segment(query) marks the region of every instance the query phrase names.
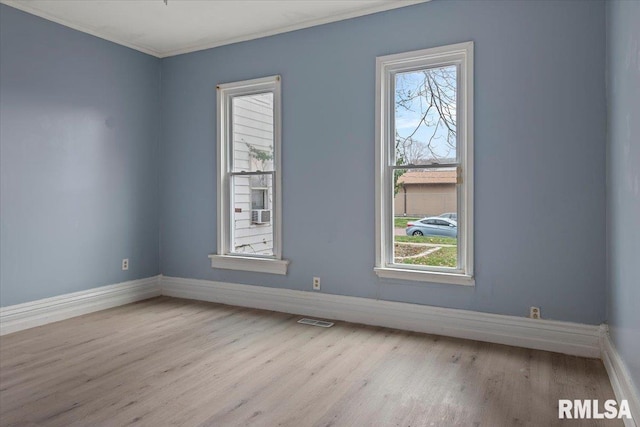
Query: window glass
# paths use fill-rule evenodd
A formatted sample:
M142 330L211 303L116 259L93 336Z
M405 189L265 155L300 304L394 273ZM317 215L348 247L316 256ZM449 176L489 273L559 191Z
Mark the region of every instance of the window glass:
M375 179L380 196L375 200L378 207L376 219L377 234L376 261L376 273L383 278L418 280L440 279L453 283L467 284L473 282L472 225L473 196L472 149L472 76L473 42L385 56L377 58L377 148L378 174ZM444 218L454 218L456 222L450 222Z
M209 255L212 267L216 268L286 275L289 262L282 258L281 135L281 77L275 75L256 79L217 84L216 88L217 98L216 132L217 136L217 247L216 254Z
M395 165L443 164L455 163L457 155L457 67L453 65L428 68L407 72L400 72L395 75L395 92L394 119Z
M233 172L273 171L274 137L273 92L232 97L233 167Z

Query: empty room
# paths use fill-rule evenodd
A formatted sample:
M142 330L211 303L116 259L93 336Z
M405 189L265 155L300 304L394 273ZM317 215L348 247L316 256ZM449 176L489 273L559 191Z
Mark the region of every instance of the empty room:
M0 0L0 426L7 426L541 426L640 426L640 237L640 0Z

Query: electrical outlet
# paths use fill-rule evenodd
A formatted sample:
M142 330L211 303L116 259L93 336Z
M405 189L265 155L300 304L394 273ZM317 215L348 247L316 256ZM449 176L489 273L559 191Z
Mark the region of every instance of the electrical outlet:
M122 270L128 270L129 268L129 259L123 259L122 262Z
M540 308L538 307L532 307L534 306L530 307L530 318L533 319L540 319L541 317Z
M318 277L313 277L313 290L320 290L320 278Z

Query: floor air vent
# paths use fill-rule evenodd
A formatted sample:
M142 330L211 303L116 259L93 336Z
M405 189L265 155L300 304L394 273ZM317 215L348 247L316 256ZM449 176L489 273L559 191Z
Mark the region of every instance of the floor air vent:
M334 325L334 323L325 321L306 318L301 318L303 319L298 320L297 324L298 323L309 325L317 326L321 327L328 328Z

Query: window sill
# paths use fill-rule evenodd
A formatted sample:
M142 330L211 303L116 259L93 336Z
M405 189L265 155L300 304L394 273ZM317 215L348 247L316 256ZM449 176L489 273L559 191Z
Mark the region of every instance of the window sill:
M381 278L400 280L405 280L425 282L461 285L466 286L475 286L475 280L473 276L461 274L427 271L420 271L408 269L375 267L374 270L377 275Z
M247 271L282 275L286 275L289 262L288 260L283 260L267 258L246 257L227 255L219 255L213 254L208 256L211 260L211 267L214 268Z

